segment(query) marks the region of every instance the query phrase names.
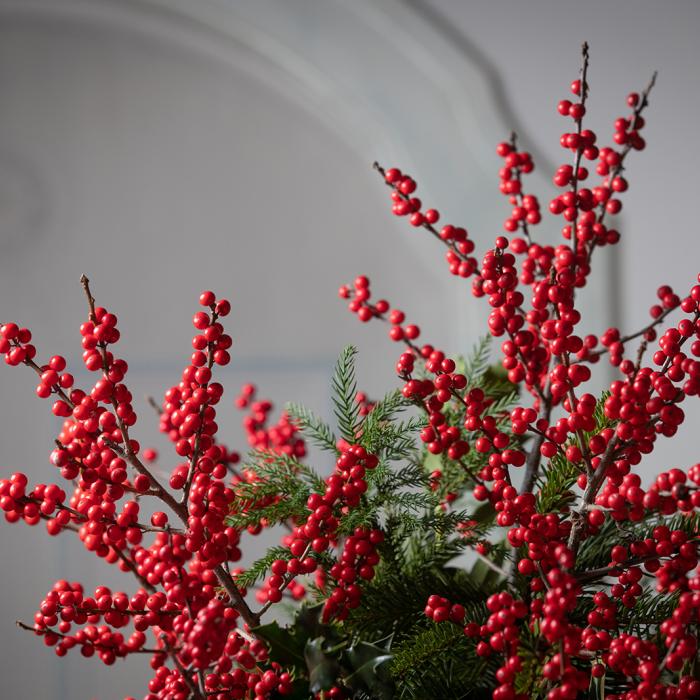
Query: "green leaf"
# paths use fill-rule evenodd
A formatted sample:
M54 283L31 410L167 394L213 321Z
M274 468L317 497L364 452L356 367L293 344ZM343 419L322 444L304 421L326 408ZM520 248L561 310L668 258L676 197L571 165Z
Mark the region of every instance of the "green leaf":
M365 689L369 691L372 697L378 700L391 700L394 695L390 675L386 664L393 659L392 653L386 653L388 648L363 641L359 641L346 650L345 657L354 671L342 680L352 689Z
M464 361L463 373L468 379L470 386L478 386L478 381L486 372L489 366L489 362L492 340L490 334L480 338L474 346L471 353Z
M360 404L356 401L357 389L357 384L355 376L355 358L358 350L352 346L347 346L342 352L336 364L332 382L334 411L342 438L353 444L357 438L357 434L360 427Z
M306 639L301 630L295 626L285 628L281 628L278 623L276 621L257 627L252 630L258 637L262 637L267 643L269 648L270 659L284 666L302 666L305 662L304 654Z
M311 442L326 451L337 453L337 439L330 427L312 412L299 404L291 403L286 405L286 411L296 424L298 425L305 437L309 438Z
M491 588L503 578L500 574L491 568L481 559L477 559L471 569L470 576L476 586L481 587L487 590Z
M317 693L321 691L330 689L335 683L340 671L340 665L336 657L328 654L324 646L326 641L324 637L307 640L304 651L304 656L309 673L309 690L313 693Z

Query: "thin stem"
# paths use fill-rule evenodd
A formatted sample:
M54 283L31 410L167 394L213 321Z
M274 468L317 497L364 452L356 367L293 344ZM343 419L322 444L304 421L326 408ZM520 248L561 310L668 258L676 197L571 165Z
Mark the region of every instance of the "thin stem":
M448 248L462 261L467 261L468 257L459 251L458 247L453 242L443 239L436 228L428 222L424 221L421 226ZM411 198L401 192L391 183L386 180L386 171L378 162L374 162L373 166L381 175L386 185L399 195L404 201L409 201Z
M582 155L584 150L579 143L576 153L574 161L572 180L572 191L574 196L573 201L576 208L576 215L571 223L572 237L575 241L578 216L578 210L576 202L579 180L578 176ZM582 43L581 93L581 104L584 108L588 97L587 73L589 62L589 48L587 42ZM577 134L580 138L583 120L582 118L577 121Z
M294 580L295 576L290 574L286 574L283 582L279 589L282 593L291 583ZM257 614L259 619L271 606L273 601L268 600L263 606ZM311 550L311 543L309 543L302 554L299 558L300 562L301 561L308 556Z
M114 548L115 551L118 557L139 581L144 588L151 593L155 593L157 589L142 575L138 571L136 564L120 549Z
M657 326L660 325L667 316L679 307L673 307L664 310L660 315L645 327L635 332L622 337L617 341L623 344L635 339L646 334ZM603 348L603 349L588 353L582 361L587 361L593 358L599 357L609 352L609 348Z
M527 220L522 220L520 223L521 229L529 246L533 244L530 235ZM517 181L520 185L522 182L522 173L520 167L516 165L513 169ZM514 130L511 134L511 141L510 141L513 151L517 152L517 135ZM519 192L514 195L517 202L518 206L522 206L523 198L522 187Z
M21 621L17 620L15 623L18 628L32 632L38 636L44 636L48 634L54 635L58 638L63 639L74 639L70 636L49 628L43 629L38 629ZM141 648L131 650L127 653L157 654L162 653L162 650L150 648ZM99 650L109 651L114 652L116 648L95 642L89 641L85 643ZM76 643L76 646L83 646L79 643Z
M613 576L623 572L631 567L651 561L662 559L658 554L651 554L641 557L633 558L619 564L602 567L595 569L573 572L580 583L587 583L608 576ZM687 541L693 543L700 541L697 537Z
M643 91L640 98L640 102L634 110L632 116L632 123L635 123L649 103L648 99L649 95L655 84L657 76L657 72L655 71L646 87ZM607 178L610 182L624 171L624 163L627 156L632 149L632 143L627 143L620 153L620 161L611 174ZM604 201L600 205L600 212L597 219L597 224L603 224L607 211ZM591 242L586 261L590 264L593 252L598 244L595 237Z

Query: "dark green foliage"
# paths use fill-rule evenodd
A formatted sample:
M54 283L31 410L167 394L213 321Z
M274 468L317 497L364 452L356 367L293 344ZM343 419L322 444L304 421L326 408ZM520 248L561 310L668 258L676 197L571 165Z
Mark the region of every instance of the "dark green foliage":
M618 617L620 628L626 632L639 636L652 637L661 623L670 617L678 602L679 593L661 595L647 589L637 600L634 608L627 608L621 605Z
M537 510L542 513L555 512L574 503L576 497L572 490L581 472L580 468L568 461L561 453L557 453L542 469L540 480L540 486L537 496Z
M452 623L435 625L423 613L429 595L436 594L465 606L468 621L485 622L487 596L505 585L504 578L481 560L464 566L465 551L484 539L494 524L494 511L488 504L466 509L459 500L474 483L473 475L483 467L489 456L471 451L459 462L427 453L416 436L426 423L425 413L406 400L399 390L388 393L363 417L356 399L355 348L347 347L339 357L332 383L334 410L338 432L301 406L289 405L288 412L306 438L325 451L337 456L336 435L359 444L379 458L378 466L366 472L367 491L356 506L337 513L339 545L357 527L380 528L386 537L379 547L380 561L371 580L362 582L361 603L341 622L322 623L319 612L328 593L306 580L310 600L321 604L303 607L287 629L271 622L255 631L269 642L272 659L289 668L296 680L292 700L300 700L340 682L352 698L374 700L489 697L497 662L475 657L475 641L466 637L461 627ZM310 493L323 493L326 484L311 468L291 458L261 451L253 454L246 465L258 478L235 486L237 499L230 523L240 527L279 523L302 524L308 516L306 503ZM463 364L471 385L481 387L488 396L486 413L504 420L516 396L502 371L488 368L489 340L483 339ZM288 548L275 547L236 578L239 585L249 587L266 576L275 558L290 559ZM498 565L507 563L507 545L499 544L490 551L489 558ZM328 573L337 554L331 551L314 555ZM444 408L455 423L463 407L457 400ZM455 497L450 508L443 507L447 492ZM437 482L430 475L437 468L442 475Z
M251 454L246 465L254 470L257 476L257 480L236 484L236 507L228 518L228 524L241 528L259 524L263 519L269 524L283 523L298 516L305 511L306 500L312 491L318 492L324 488L324 482L309 466L300 462L289 456L265 451L258 451Z
M312 694L327 690L340 682L357 697L372 698L376 700L390 700L395 697L393 683L389 671L389 664L393 657L391 646L393 640L391 636L375 641L353 639L337 627L321 622L321 605L302 607L298 612L292 625L283 628L274 622L254 628L255 634L267 641L271 660L279 663L290 669L295 676L307 679L292 698L308 698Z
M422 621L412 629L412 634L394 649L394 657L390 668L392 676L397 687L396 698L416 700L428 698L473 699L490 698L496 664L493 660L489 662L477 657L474 650L474 642L465 636L461 627L452 623L436 624Z
M450 563L466 550L466 539L441 537L430 529L408 530L397 520L389 520L386 529L389 534L381 549L381 561L371 582L365 585L361 606L352 612L345 624L357 635L374 638L394 634L395 644L404 640L418 624L426 619L423 612L428 597L433 593L465 605L469 619L480 620L485 619L485 598L493 589L474 579L470 573Z
M492 339L490 335L485 335L480 338L474 346L470 354L460 362L463 366L456 368L468 378L470 386L480 386L480 383L490 366L489 361L491 350Z

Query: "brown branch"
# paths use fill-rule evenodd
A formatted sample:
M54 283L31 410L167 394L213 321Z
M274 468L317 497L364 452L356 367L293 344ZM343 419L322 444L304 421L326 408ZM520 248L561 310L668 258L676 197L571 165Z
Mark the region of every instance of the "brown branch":
M146 400L150 407L154 409L154 410L159 416L163 414L163 409L157 403L153 396L146 396Z
M588 508L594 501L606 475L607 468L612 461L617 447L621 439L615 434L609 442L598 466L589 478L583 495L582 504L580 508L572 513L572 519L573 523L568 542L568 547L576 554L586 526L586 515Z
M466 262L469 257L461 253L455 244L450 241L443 239L436 228L429 222L425 221L420 225L455 254L460 260ZM378 162L374 162L373 165L374 169L378 171L382 177L386 185L399 195L404 201L408 201L412 198L404 194L392 183L386 181L386 171Z
M260 615L253 612L246 602L231 576L221 564L214 569L214 571L219 581L228 594L234 608L240 613L244 620L251 628L256 627L259 623Z
M646 87L643 91L639 103L632 113L632 123L634 124L648 105L648 97L655 84L658 72L654 71L650 80ZM627 156L632 149L632 143L627 143L620 153L620 161L608 178L610 182L624 171L624 163ZM601 224L604 222L607 210L604 202L600 204L600 212L597 219L597 223ZM595 237L591 242L587 257L587 262L590 263L594 250L598 244Z
M580 166L582 155L584 150L579 142L574 160L572 179L572 190L574 197L574 207L576 207L576 215L571 223L572 236L572 240L576 241L576 229L578 218L578 208L576 203L579 182L578 173ZM589 60L589 48L587 42L584 42L581 47L582 55L581 82L581 99L580 103L584 108L586 103L588 94L587 75ZM582 131L583 117L577 121L577 135L580 137Z
M151 593L155 593L157 589L143 576L138 571L135 563L120 549L113 547L114 550L120 559L139 581L144 588Z
M633 558L619 564L600 567L596 569L573 572L579 582L584 583L590 582L600 578L616 575L623 572L628 568L663 558L657 554L652 554L641 557ZM699 542L698 538L688 540L688 542Z
M291 583L295 577L294 575L287 573L284 578L283 582L279 589L282 593ZM262 616L271 606L273 603L269 599L263 606L257 614L258 618L262 617ZM299 558L300 561L306 558L311 550L311 543L308 543L303 553Z
M646 326L640 330L622 337L617 341L623 344L635 339L647 333L658 325L662 323L667 316L679 307L673 307L664 310L659 316ZM609 352L609 348L603 348L603 349L588 353L581 361L587 361L593 358L599 357Z
M540 449L546 438L546 434L535 429L534 430L537 436L533 442L526 461L526 466L521 493L532 493L537 478L541 461ZM551 401L551 393L547 392L545 399L544 408L542 418L549 422L552 408Z
M17 620L15 623L18 628L32 632L38 636L43 636L50 633L60 639L74 639L70 636L49 628L43 629L38 629L21 621ZM76 642L76 646L82 646L88 644L98 650L116 652L117 648L96 642L88 641L84 643ZM130 650L128 654L134 653L157 654L163 653L162 649L142 648Z

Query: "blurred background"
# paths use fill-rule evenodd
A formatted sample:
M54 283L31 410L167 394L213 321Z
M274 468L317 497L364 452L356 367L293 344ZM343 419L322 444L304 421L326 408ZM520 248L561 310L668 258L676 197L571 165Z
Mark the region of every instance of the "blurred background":
M423 329L425 338L459 354L484 333L485 303L471 300L470 284L448 275L439 246L391 215L389 198L370 163L395 164L417 177L423 201L440 209L446 222L465 225L481 250L491 245L510 209L498 192L496 144L515 129L540 166L527 183L547 207L553 167L570 159L557 144L567 124L555 111L577 74L582 40L591 43L589 125L608 143L614 118L625 113L625 97L659 71L644 135L649 147L630 158L619 248L598 254L598 271L583 298L586 328L597 333L614 323L633 331L645 324L658 284L671 282L682 294L694 280L700 256L696 226L700 43L700 4L695 0L591 0L585 3L556 0L133 0L0 0L0 320L17 320L33 329L41 356L63 353L81 379L78 327L87 314L78 279L85 272L99 301L120 316L120 352L130 363L129 382L141 413L136 434L143 444L165 447L144 396L157 396L177 380L190 351L191 319L200 290L210 288L234 303L227 325L234 338L233 363L218 374L228 391L220 422L229 443L245 449L232 401L243 381L254 381L281 406L290 399L329 415L329 377L337 354L348 342L360 346L359 383L375 397L394 385L395 348L380 325L360 326L337 298L337 286L364 272L372 278L374 291L404 309ZM42 527L0 525L0 672L3 698L45 700L143 696L146 661L131 660L112 670L76 654L60 661L36 639L14 628L14 619L30 621L38 603L56 578L81 579L89 589L104 581L131 590L132 583L90 556L73 539L49 539ZM52 479L48 456L57 427L48 407L34 396L35 378L25 370L4 368L0 374L0 465L4 473L21 468L34 482ZM644 466L645 473L696 461L691 437L700 413L689 409L681 440L662 444ZM559 226L547 216L537 239L555 242Z

